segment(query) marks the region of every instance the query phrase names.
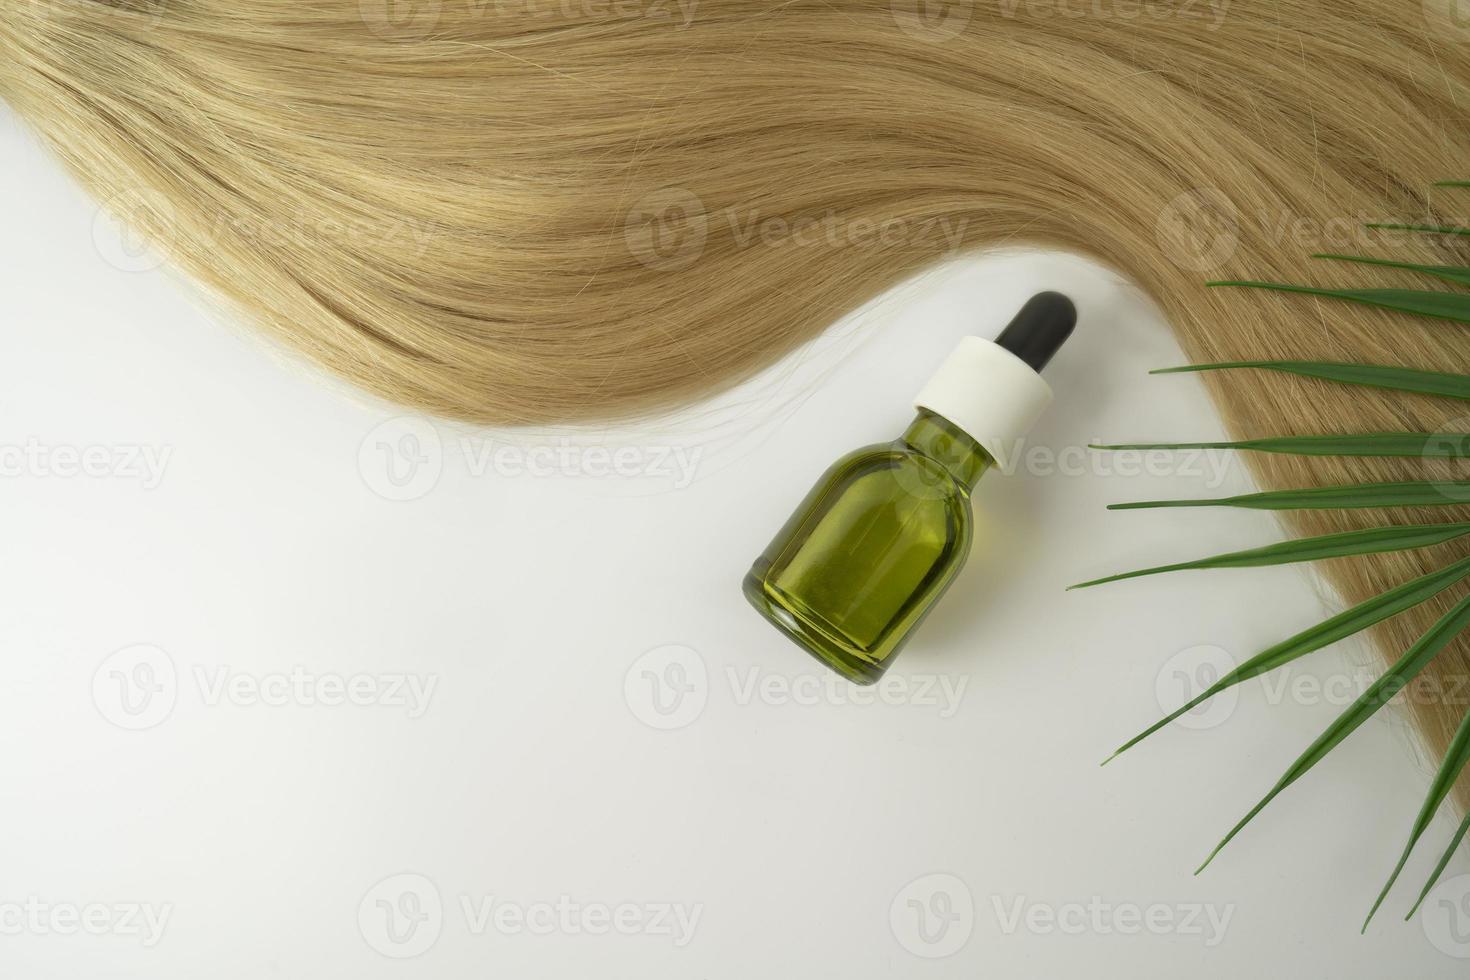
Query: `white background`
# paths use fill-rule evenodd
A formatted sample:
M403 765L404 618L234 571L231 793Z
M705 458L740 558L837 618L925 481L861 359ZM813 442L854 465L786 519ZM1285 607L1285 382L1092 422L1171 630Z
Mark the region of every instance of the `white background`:
M1151 305L1116 277L1060 255L1008 255L950 266L899 292L738 390L657 423L572 433L473 431L374 403L215 316L187 287L125 249L118 230L6 116L1 118L0 345L1 737L8 748L0 797L0 974L23 978L376 977L1241 977L1463 977L1470 951L1470 913L1436 900L1424 922L1399 922L1454 825L1442 814L1366 938L1357 928L1404 841L1429 779L1402 717L1386 711L1274 803L1198 878L1190 871L1336 713L1372 658L1357 644L1326 650L1098 768L1111 748L1184 699L1186 685L1326 616L1334 602L1303 569L1187 573L1068 594L1066 584L1122 569L1267 543L1281 534L1269 515L1223 511L1106 512L1108 501L1248 491L1240 465L1224 456L1155 465L1070 450L1059 467L1044 454L1098 440L1219 438L1219 423L1195 379L1146 375L1181 356ZM1083 322L1047 374L1059 394L1016 474L987 476L974 499L980 531L970 566L867 704L747 609L739 578L823 468L849 448L895 437L909 420L908 399L962 334L992 335L1033 290L1071 292ZM254 694L294 671L326 688ZM359 684L360 705L320 703L333 684ZM131 905L168 917L160 931L122 919ZM620 474L593 476L603 447L623 450ZM416 704L390 688L408 675L433 688ZM691 935L658 907L697 915ZM1464 899L1470 877L1453 877L1444 896ZM95 472L68 475L73 451Z

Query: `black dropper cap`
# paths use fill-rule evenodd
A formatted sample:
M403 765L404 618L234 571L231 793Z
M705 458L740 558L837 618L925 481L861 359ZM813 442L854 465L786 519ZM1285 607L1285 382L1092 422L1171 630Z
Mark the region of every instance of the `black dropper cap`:
M1046 291L1037 294L1030 298L996 339L996 343L1016 356L1038 372L1042 370L1073 331L1077 316L1075 307L1068 297L1058 292Z

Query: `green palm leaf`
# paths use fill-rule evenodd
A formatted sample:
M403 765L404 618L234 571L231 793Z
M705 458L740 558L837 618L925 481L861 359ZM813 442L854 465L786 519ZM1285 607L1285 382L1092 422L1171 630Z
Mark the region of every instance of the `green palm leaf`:
M1442 506L1463 503L1470 499L1470 481L1412 481L1334 486L1253 493L1217 498L1139 501L1111 504L1107 509L1118 510L1220 506L1264 510L1346 509L1399 507L1404 506L1423 507Z
M1470 268L1458 266L1447 266L1425 265L1367 257L1327 253L1319 253L1312 256L1314 258L1377 266L1416 272L1424 274L1462 285L1470 285Z
M1257 360L1188 365L1152 370L1151 374L1187 373L1239 369L1262 369L1349 384L1390 389L1466 400L1470 400L1470 376L1457 374L1388 366L1327 362L1282 360Z
M1381 432L1349 435L1297 436L1271 437L1236 441L1088 445L1090 449L1113 451L1126 450L1171 450L1220 449L1311 456L1347 456L1451 458L1470 457L1470 433L1447 433Z
M1470 236L1470 228L1456 225L1452 226L1410 223L1369 223L1364 226L1371 229L1398 230L1459 236Z
M1208 282L1207 286L1243 287L1309 295L1348 301L1416 315L1470 323L1470 295L1445 292L1392 288L1352 289L1330 289L1259 281L1230 280Z
M1409 840L1387 882L1379 894L1362 926L1364 932L1401 872L1415 846L1425 831L1442 802L1451 791L1461 772L1470 760L1470 712L1467 712L1453 738L1432 783L1427 797L1414 823Z
M1200 569L1258 567L1428 547L1470 534L1470 523L1449 523L1445 524L1389 526L1296 539L1263 547L1211 556L1191 561L1147 568L1113 575L1069 586L1070 590L1172 571Z
M1470 577L1470 557L1378 595L1262 651L1119 748L1110 759L1222 691L1406 611ZM1303 752L1260 802L1231 829L1200 866L1200 872L1273 799L1313 767L1409 683L1470 624L1470 596L1464 597L1422 636ZM1440 289L1382 288L1339 289L1256 280L1214 281L1208 286L1271 290L1362 304L1400 313L1470 323L1470 294L1449 287L1470 287L1470 266L1426 264L1360 255L1321 253L1312 258L1399 270L1440 280ZM1113 575L1071 587L1078 588L1174 570L1272 565L1432 546L1470 534L1467 523L1376 528L1311 538ZM1286 436L1232 441L1122 444L1090 447L1107 450L1228 450L1304 456L1470 458L1470 433L1369 432L1336 435ZM1371 483L1243 494L1214 499L1159 500L1116 504L1109 509L1222 506L1269 510L1433 506L1470 500L1470 481ZM1152 374L1257 369L1340 383L1470 401L1470 376L1395 366L1299 360L1249 360L1159 369ZM1396 864L1363 923L1364 932L1400 876L1410 855L1470 762L1470 715L1467 711L1438 770ZM1419 910L1470 830L1468 813L1406 918ZM1367 227L1470 238L1470 226L1443 224L1373 223ZM1470 180L1439 181L1437 187L1470 188Z
M1120 746L1104 764L1225 689L1286 664L1416 606L1470 575L1470 558L1465 558L1441 570L1422 576L1352 607L1261 652L1221 678L1202 693Z
M1433 873L1405 918L1407 922L1419 909L1425 899L1433 889L1440 879L1454 854L1470 829L1470 811L1465 816L1442 856Z
M1470 595L1459 601L1452 610L1434 624L1415 644L1324 731L1293 764L1262 800L1239 821L1206 858L1195 874L1205 869L1219 852L1274 798L1303 775L1392 698L1470 623Z

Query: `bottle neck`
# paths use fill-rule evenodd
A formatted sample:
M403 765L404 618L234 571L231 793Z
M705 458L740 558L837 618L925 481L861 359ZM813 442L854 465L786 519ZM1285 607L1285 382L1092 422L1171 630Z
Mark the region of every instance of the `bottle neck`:
M995 461L973 438L944 418L921 408L918 415L902 435L900 441L938 463L962 486L967 495L971 492L976 482Z

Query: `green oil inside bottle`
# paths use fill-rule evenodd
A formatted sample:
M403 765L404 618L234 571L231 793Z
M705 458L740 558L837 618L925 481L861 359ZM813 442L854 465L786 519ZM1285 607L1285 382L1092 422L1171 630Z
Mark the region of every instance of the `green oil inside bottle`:
M1077 312L1066 296L1049 292L1032 297L994 342L966 337L915 400L919 415L898 440L857 450L830 467L745 576L742 591L755 608L790 639L856 684L874 684L961 571L973 539L970 493L1004 446L1022 436L1051 399L1051 390L1038 374L1073 330Z
M942 417L923 410L899 440L854 451L829 469L744 579L744 592L758 611L808 651L856 683L871 684L962 569L972 541L971 490L993 460L974 440Z

